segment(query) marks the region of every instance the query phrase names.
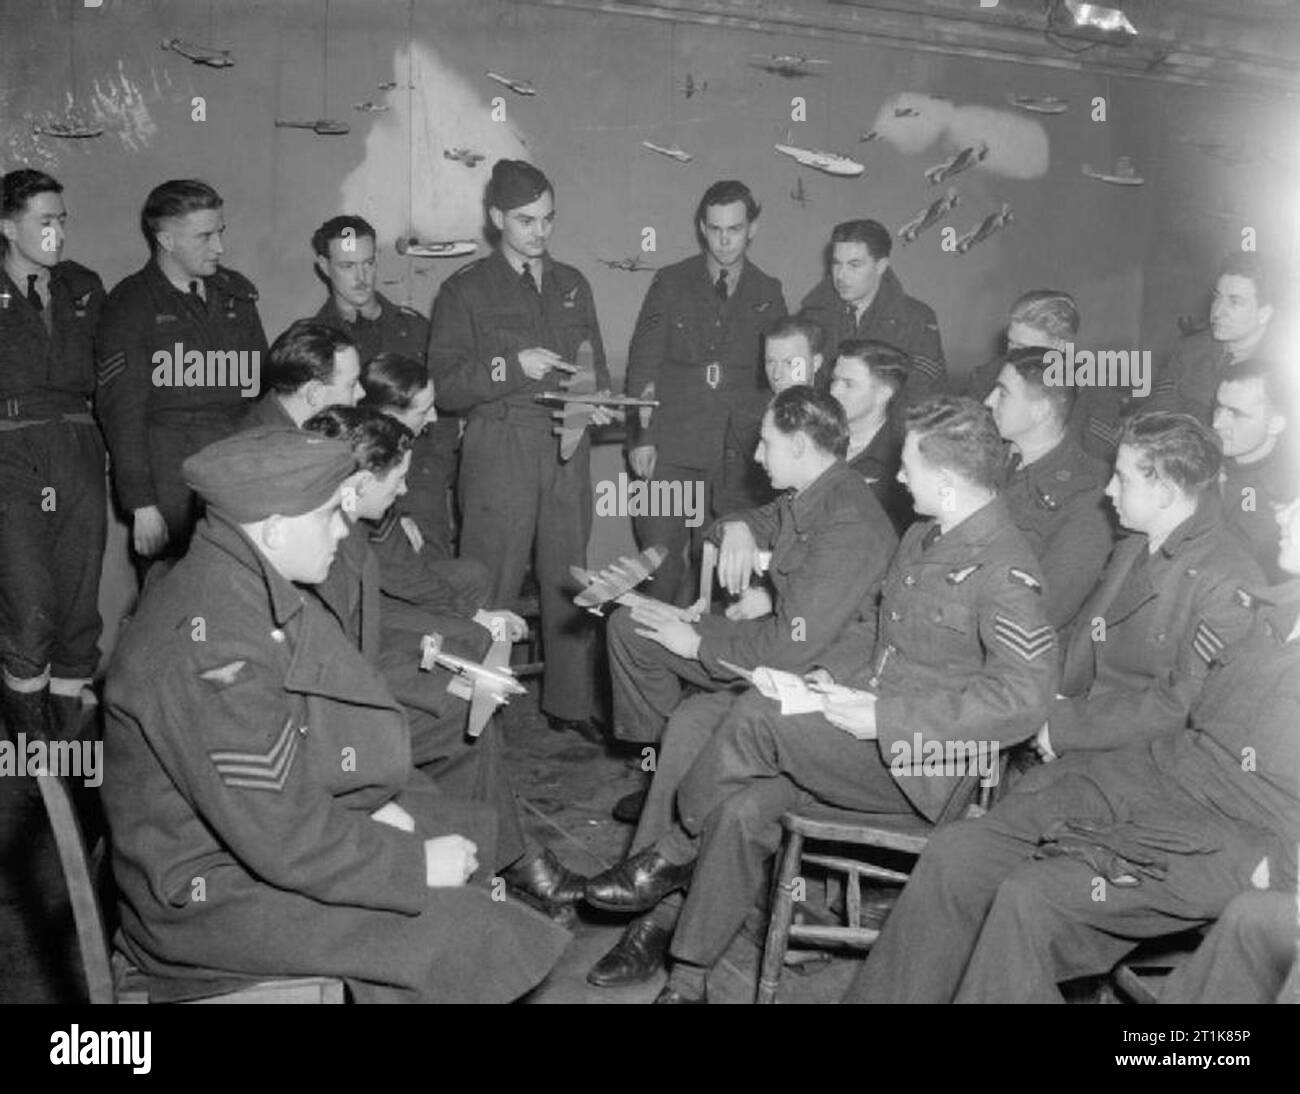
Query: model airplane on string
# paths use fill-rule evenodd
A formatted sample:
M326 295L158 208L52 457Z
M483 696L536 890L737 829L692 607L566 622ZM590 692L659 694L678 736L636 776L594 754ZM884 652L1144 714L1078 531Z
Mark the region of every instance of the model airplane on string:
M1031 112L1045 114L1060 114L1069 110L1069 100L1054 96L1044 96L1040 97L1025 95L1009 94L1008 99L1010 104L1020 109Z
M751 61L751 66L774 75L789 79L797 79L821 74L809 71L808 65L830 65L830 61L826 59L810 58L798 55L762 55L754 54L755 61Z
M918 214L898 231L897 235L905 245L911 243L923 232L943 218L947 213L960 204L960 197L956 190L950 188L944 195Z
M32 128L33 135L42 135L65 139L85 139L98 137L102 135L104 131L102 127L61 123L33 123Z
M502 75L492 71L487 71L486 76L511 90L517 94L527 96L533 96L537 94L537 89L531 82L517 79Z
M652 271L658 268L641 261L643 257L639 254L632 257L617 260L603 259L597 260L610 269L628 272Z
M395 243L395 248L398 254L416 258L439 258L458 257L476 252L478 248L477 242L470 240L420 242L416 236L398 237Z
M511 645L505 638L496 638L482 664L444 651L442 636L432 632L421 637L421 671L431 671L436 664L456 674L446 687L448 693L467 700L470 705L467 733L471 737L479 737L497 707L508 703L510 694L526 694L526 688L519 683L509 665Z
M235 62L231 51L197 45L176 37L162 40L161 48L175 52L185 57L194 63L216 68L231 67Z
M312 130L318 135L344 135L350 133L350 126L346 123L331 119L320 119L312 121L288 121L276 118L274 124L278 128L298 128Z
M485 159L485 156L466 147L458 147L451 149L444 149L443 157L448 160L462 163L469 168L473 168Z
M929 168L924 172L926 181L932 185L937 185L973 167L985 159L989 150L987 144L981 144L977 147L969 145L947 161Z
M362 112L370 112L372 113L385 112L392 108L386 104L378 104L370 100L364 102L353 104L353 109Z
M798 147L789 145L775 144L774 149L801 164L835 176L854 177L860 176L866 170L864 165L842 154Z
M651 151L686 164L692 162L693 156L687 153L678 146L663 146L647 140L641 142L643 147Z
M959 238L956 244L956 252L963 255L976 245L983 241L993 234L1001 230L1014 219L1012 209L1009 204L1003 203L999 211L986 217L977 228Z
M690 99L696 94L707 90L709 82L705 81L696 82L692 73L688 72L685 82L682 87L681 90L685 98Z
M1111 184L1129 186L1139 186L1144 184L1145 179L1137 174L1129 157L1123 155L1117 159L1115 168L1113 173L1099 172L1095 170L1088 164L1083 165L1082 172L1086 177Z
M636 557L624 556L618 561L598 571L585 569L576 566L570 567L570 573L583 587L573 600L576 605L599 616L604 605L614 602L630 606L642 603L671 607L632 591L659 568L666 557L666 551L657 545L642 550Z

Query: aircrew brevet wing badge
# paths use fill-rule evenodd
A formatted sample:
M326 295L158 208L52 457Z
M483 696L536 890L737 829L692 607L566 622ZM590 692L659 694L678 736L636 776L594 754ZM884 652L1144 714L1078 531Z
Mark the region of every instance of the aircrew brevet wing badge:
M1027 587L1037 594L1041 595L1042 589L1041 581L1033 575L1026 571L1016 567L1010 567L1008 573L1009 579Z
M981 567L982 563L976 563L968 566L953 570L948 572L945 579L950 585L960 585L965 581Z
M237 660L225 665L205 671L199 675L202 679L223 685L229 685L233 683L247 663L245 660Z

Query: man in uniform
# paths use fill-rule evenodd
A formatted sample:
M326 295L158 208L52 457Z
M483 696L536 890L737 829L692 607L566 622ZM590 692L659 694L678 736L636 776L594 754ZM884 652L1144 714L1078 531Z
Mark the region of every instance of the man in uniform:
M1102 496L1110 474L1109 467L1087 455L1067 430L1076 387L1047 384L1044 378L1049 363L1043 349L1011 350L987 399L1000 433L1009 446L1002 493L1014 522L1030 543L1040 563L1045 581L1044 610L1049 623L1060 632L1069 625L1095 584L1110 553L1114 538L1111 518Z
M707 495L721 475L725 434L731 410L751 405L763 392L762 330L787 313L780 283L746 259L761 209L745 183L726 179L710 186L697 207L694 224L704 252L656 272L641 308L629 349L626 391L636 397L651 391L660 404L653 412L647 429L633 429L628 458L633 473L667 491L671 483L704 491L703 513L713 511ZM703 527L688 528L684 514L634 516L634 528L639 545L664 547L668 555L654 577L655 595L671 603L686 605L694 599L695 574L703 543Z
M1223 448L1223 466L1220 476L1220 493L1226 523L1245 543L1271 585L1284 579L1277 563L1278 531L1273 509L1294 499L1300 487L1281 381L1275 366L1253 359L1235 365L1218 386L1212 422Z
M1254 253L1231 253L1221 263L1211 302L1208 329L1185 337L1154 377L1151 399L1152 408L1190 413L1207 425L1211 423L1217 387L1235 365L1253 357L1286 359L1275 352L1270 334L1275 324L1275 278Z
M800 309L825 330L828 345L834 347L848 339L882 341L903 351L910 359L905 398L910 405L943 391L947 375L937 318L929 305L907 295L890 264L892 241L889 231L874 220L853 220L834 226L829 245L829 274L805 296Z
M357 1001L494 1002L517 998L544 978L566 945L567 934L522 905L491 899L477 861L492 862L497 818L489 807L449 799L411 767L410 740L400 706L317 600L297 587L322 581L347 527L340 506L356 464L350 445L282 427L245 432L213 444L185 462L184 479L209 503L187 556L153 585L120 643L107 676L104 799L111 828L125 951L149 976L220 983L277 976L342 976Z
M11 736L24 732L29 739L76 734L80 727L83 699L96 669L101 624L97 600L106 529L104 447L87 402L94 391L93 335L105 297L99 276L75 262L62 259L66 214L60 182L34 169L17 169L0 179L0 472L4 495L0 502L0 667L4 674L0 714Z
M313 233L312 243L317 271L329 289L330 295L313 318L341 328L359 349L362 365L383 352L396 353L425 363L428 339L428 322L412 308L396 305L377 290L376 234L372 225L360 216L343 215L328 220ZM399 505L401 513L413 519L420 532L424 549L436 558L451 559L453 535L450 492L454 480L460 436L460 418L448 413L417 435L408 482L408 492Z
M484 563L493 577L492 603L515 605L531 556L539 594L545 671L540 706L553 727L592 735L595 706L594 637L589 618L572 603L570 566L584 567L593 511L588 438L567 461L561 461L550 409L534 400L534 395L560 386L584 342L592 349L597 388L610 388L604 350L589 283L577 269L553 260L546 249L556 219L552 185L541 171L524 161L502 160L495 165L486 193L487 212L498 241L492 255L461 268L443 283L433 307L427 360L440 407L467 416L459 477L459 498L462 517L461 554Z
M1031 735L1042 722L1056 682L1053 631L1043 618L1037 562L996 495L1002 447L989 411L972 400L944 397L909 408L902 462L917 511L931 518L909 528L885 578L878 625L851 629L820 659L825 687L835 675L866 690L826 697L822 712L782 716L780 705L752 690L736 701L681 783L676 796L678 823L602 887L627 910L645 910L688 882L690 887L672 940L673 972L657 1003L703 1002L705 973L720 959L763 889L765 869L779 844L783 812L814 801L863 812L916 815L933 822L964 808L973 788L977 752L992 760L985 777L995 778L997 750ZM943 752L946 742L961 745L972 766L923 764L928 742Z
M117 496L132 520L132 544L138 561L183 554L197 514L194 495L181 479L180 466L188 455L235 430L258 386L261 361L268 347L256 304L258 293L248 278L219 264L225 227L222 199L210 185L197 180L169 180L150 192L142 211L141 226L152 256L144 268L122 280L109 294L96 338L97 370L97 410L107 438ZM238 372L249 363L253 369L241 379Z
M1036 744L1045 757L1079 751L1110 750L1182 728L1215 663L1246 634L1251 624L1248 591L1261 583L1261 574L1246 550L1224 524L1215 494L1220 456L1213 433L1188 415L1152 411L1126 421L1108 491L1122 526L1130 531L1117 545L1097 585L1078 613L1065 649L1060 690Z
M845 408L850 434L847 462L871 487L900 537L916 518L909 491L899 480L903 439L893 410L908 379L909 366L906 353L885 343L867 340L849 339L838 345L829 393Z
M1218 671L1211 673L1191 713L1190 726L1147 738L1136 721L1130 747L1073 757L1031 772L984 817L951 825L933 835L849 993L847 1002L1061 1002L1060 981L1106 973L1143 940L1180 932L1218 917L1238 893L1253 887L1287 895L1294 918L1297 844L1300 840L1300 737L1294 730L1300 693L1300 600L1295 582L1261 593L1250 633L1238 646L1225 650ZM1288 574L1300 574L1300 505L1293 503L1280 513L1280 564Z

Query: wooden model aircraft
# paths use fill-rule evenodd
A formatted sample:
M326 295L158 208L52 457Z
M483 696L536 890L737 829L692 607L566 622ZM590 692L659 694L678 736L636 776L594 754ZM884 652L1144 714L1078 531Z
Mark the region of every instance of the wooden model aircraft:
M599 615L604 604L615 602L630 606L640 601L648 602L652 599L633 592L634 588L653 574L666 558L666 550L656 545L641 551L636 557L624 556L617 562L598 571L584 569L576 566L570 568L571 575L584 587L574 598L575 605Z
M482 664L442 651L442 637L435 633L424 635L421 640L421 670L430 672L436 664L456 674L447 687L447 693L466 699L470 704L467 733L471 737L479 737L497 706L508 704L510 694L524 694L527 690L515 677L509 666L511 644L505 637L495 638Z

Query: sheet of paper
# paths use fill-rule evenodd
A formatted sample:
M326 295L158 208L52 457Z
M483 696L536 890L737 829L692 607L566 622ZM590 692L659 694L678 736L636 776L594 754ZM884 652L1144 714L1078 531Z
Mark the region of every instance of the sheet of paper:
M824 709L822 696L810 690L803 678L795 674L760 666L753 671L753 684L764 696L780 702L782 715L816 712Z

